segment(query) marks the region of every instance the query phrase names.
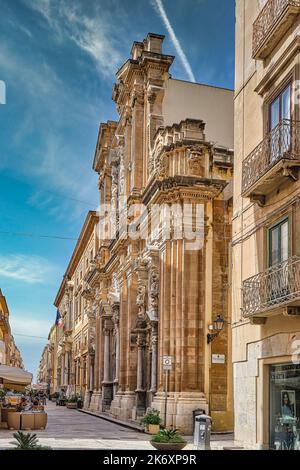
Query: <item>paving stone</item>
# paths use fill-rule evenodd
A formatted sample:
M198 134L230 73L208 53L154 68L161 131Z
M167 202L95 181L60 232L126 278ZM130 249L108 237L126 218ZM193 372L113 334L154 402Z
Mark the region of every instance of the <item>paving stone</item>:
M41 444L49 446L55 449L77 449L88 450L95 449L134 450L143 449L148 450L153 449L149 441L152 436L126 428L98 417L82 413L75 410L69 410L64 407L57 407L50 401L45 408L48 414L48 424L46 429L35 431ZM224 447L234 447L233 436L229 435L213 436L212 448L221 450ZM14 431L4 429L0 429L0 449L9 448L13 447L11 443ZM193 439L190 435L187 439L189 443L186 450L194 450Z

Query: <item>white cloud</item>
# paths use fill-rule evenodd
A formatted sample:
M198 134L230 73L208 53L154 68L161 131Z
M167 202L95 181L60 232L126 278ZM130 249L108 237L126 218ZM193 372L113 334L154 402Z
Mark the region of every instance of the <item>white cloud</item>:
M89 55L94 61L99 71L104 75L112 75L121 63L122 57L119 52L119 47L122 45L120 41L122 25L118 24L117 30L109 17L109 12L102 9L96 3L96 8L93 15L88 16L79 6L64 0L24 0L25 4L41 15L48 25L55 33L59 41L68 40L72 40L78 47ZM118 30L118 37L114 32Z
M16 149L22 149L23 158L18 162L18 170L27 177L36 179L41 187L50 188L67 195L76 195L77 200L91 201L91 207L81 204L77 201L70 203L61 199L53 201L60 209L57 213L56 220L80 215L88 209L93 209L93 200L96 206L97 194L96 177L91 168L92 155L82 155L79 149L66 140L64 132L67 123L81 127L87 122L90 126L100 118L97 103L85 101L84 96L77 96L77 92L68 89L55 72L46 62L30 63L16 50L8 44L0 43L0 68L4 70L8 79L8 89L11 93L12 84L16 87L23 90L23 99L30 103L30 112L26 113L15 133L11 145ZM1 164L4 168L15 167L15 163L8 155L4 155ZM42 144L37 143L33 148L31 135L39 129L39 140ZM48 207L50 202L47 195ZM35 204L33 199L30 204Z
M45 282L50 273L53 272L54 268L47 260L42 257L18 254L14 254L12 255L0 256L0 277L13 279L16 281L24 282L30 284L36 284Z
M10 323L13 335L15 335L17 345L21 341L23 342L27 340L32 343L32 337L38 337L35 339L44 341L46 344L48 335L51 325L51 319L47 320L36 319L32 317L32 313L23 310L19 312L15 311L10 317Z
M195 82L196 80L194 75L190 64L185 54L179 41L171 24L168 17L162 2L162 0L152 0L152 4L153 4L155 8L163 22L170 36L172 42L178 54L180 60L187 74L190 81Z

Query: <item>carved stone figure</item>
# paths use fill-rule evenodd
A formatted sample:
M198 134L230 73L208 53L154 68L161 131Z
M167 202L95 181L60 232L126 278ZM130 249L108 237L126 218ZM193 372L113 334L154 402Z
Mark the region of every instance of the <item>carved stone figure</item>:
M146 286L142 284L139 284L137 291L137 296L136 303L139 309L138 311L138 315L139 317L143 317L145 316L146 306Z
M149 307L156 310L158 309L158 305L159 285L159 277L158 273L154 270L152 270L150 276L150 280L149 299Z
M204 176L204 152L203 148L199 147L195 147L197 148L191 148L188 152L188 162L191 175L192 174L198 176Z
M96 330L94 326L91 326L89 329L89 352L90 354L94 354L95 352L96 334Z

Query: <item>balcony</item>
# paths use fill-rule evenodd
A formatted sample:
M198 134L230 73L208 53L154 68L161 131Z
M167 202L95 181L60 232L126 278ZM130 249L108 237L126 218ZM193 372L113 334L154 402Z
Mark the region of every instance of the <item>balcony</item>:
M268 0L266 4L260 13L253 26L253 51L252 55L254 59L260 60L264 60L270 53L278 43L283 36L289 29L295 20L295 18L300 12L300 0Z
M259 317L266 317L275 310L282 307L300 307L300 256L294 256L285 261L270 268L265 271L254 276L244 281L242 290L243 300L243 305L242 312L244 318Z
M242 180L242 196L252 198L250 199L264 205L266 196L275 189L289 176L293 181L298 179L297 169L300 165L300 121L282 120L264 139L247 158L243 161Z

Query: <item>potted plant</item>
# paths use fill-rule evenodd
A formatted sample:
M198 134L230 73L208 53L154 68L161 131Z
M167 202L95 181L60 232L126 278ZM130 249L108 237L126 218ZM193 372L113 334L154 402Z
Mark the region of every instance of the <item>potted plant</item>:
M187 445L187 441L179 434L178 430L170 429L162 429L154 436L152 438L150 442L155 449L165 451L165 450L176 451L182 450Z
M147 432L151 434L155 434L159 433L160 427L161 422L160 413L158 410L149 408L141 423L144 424Z
M77 396L73 396L69 398L66 402L66 407L69 409L76 409L77 407L77 403L78 399Z
M6 392L4 389L0 388L0 408L3 408L1 407L5 404L4 403ZM1 409L0 412L1 414Z

